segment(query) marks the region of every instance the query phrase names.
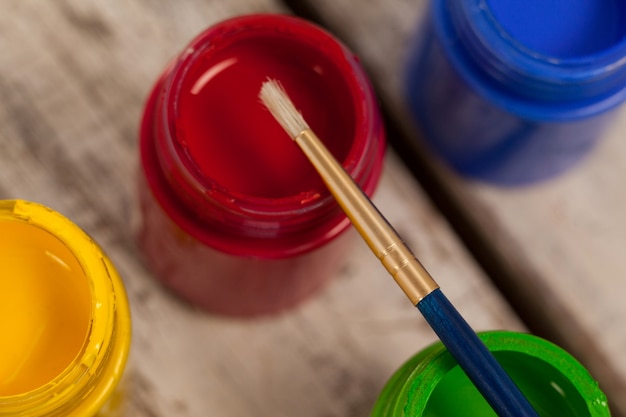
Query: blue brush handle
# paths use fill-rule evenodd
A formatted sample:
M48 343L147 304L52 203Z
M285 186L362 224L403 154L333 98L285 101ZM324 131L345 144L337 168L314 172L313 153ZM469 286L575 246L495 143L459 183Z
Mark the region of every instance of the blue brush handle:
M500 417L539 417L528 401L477 335L445 296L439 288L430 293L418 303L417 307L445 346L479 391Z

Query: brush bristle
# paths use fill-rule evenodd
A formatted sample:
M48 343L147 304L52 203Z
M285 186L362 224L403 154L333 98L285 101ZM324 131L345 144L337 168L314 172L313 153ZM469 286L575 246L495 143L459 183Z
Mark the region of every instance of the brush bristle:
M262 85L259 95L260 100L268 109L277 121L289 135L292 139L299 135L302 131L309 129L309 127L302 115L296 108L279 81L269 78Z

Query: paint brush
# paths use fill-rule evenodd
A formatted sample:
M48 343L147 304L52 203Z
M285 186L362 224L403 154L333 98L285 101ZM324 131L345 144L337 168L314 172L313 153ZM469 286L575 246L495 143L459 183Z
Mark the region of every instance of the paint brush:
M465 320L440 290L438 285L384 217L308 126L301 113L297 110L280 83L269 78L262 86L259 96L261 101L269 110L277 121L301 149L321 176L329 190L367 244L411 301L417 307L431 327L482 395L500 417L538 417L537 413L515 384Z

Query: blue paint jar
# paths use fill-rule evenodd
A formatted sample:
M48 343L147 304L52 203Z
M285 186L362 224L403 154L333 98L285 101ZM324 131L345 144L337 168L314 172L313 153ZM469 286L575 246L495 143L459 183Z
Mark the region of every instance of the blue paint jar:
M617 0L432 0L424 24L415 40L408 64L407 91L410 110L424 133L425 142L461 175L485 181L505 185L527 184L551 177L571 167L592 149L619 105L626 99L626 2Z

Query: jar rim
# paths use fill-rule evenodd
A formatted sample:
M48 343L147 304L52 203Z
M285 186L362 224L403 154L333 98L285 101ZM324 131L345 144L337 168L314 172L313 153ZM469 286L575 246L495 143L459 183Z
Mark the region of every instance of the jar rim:
M464 0L452 3L447 0L442 0L434 8L435 24L440 35L449 41L445 47L447 56L455 63L455 67L467 82L483 95L489 97L502 107L524 115L530 115L541 120L547 118L544 114L550 114L552 119L567 118L573 113L581 117L586 117L611 109L626 99L626 38L601 51L570 58L557 58L533 50L514 38L500 24L484 0Z
M571 355L551 342L533 335L524 333L507 331L490 331L478 333L481 340L488 346L489 350L495 353L516 354L516 360L527 358L531 361L537 361L545 367L551 367L566 379L585 405L592 416L609 416L608 407L606 397L588 371ZM413 357L393 377L401 379L400 386L396 388L399 393L395 409L412 410L418 413L413 415L421 415L439 384L450 371L460 368L452 356L440 342L436 342ZM407 369L402 373L403 368Z
M116 387L127 359L130 347L130 313L125 291L121 279L113 266L97 244L79 227L61 214L41 204L23 200L0 200L0 221L16 221L41 229L58 239L73 254L90 286L91 304L90 321L83 344L74 359L55 378L41 386L30 391L10 396L0 396L0 415L12 415L27 411L34 417L52 415L62 411L69 417L76 415L93 415L100 409Z
M163 95L163 114L162 121L167 124L177 110L177 106L181 92L181 85L189 69L207 50L216 48L220 49L256 37L285 39L316 51L332 53L335 58L339 57L343 59L333 61L348 89L351 101L357 110L354 136L348 153L343 163L357 174L361 174L358 164L361 160L358 156L364 152L365 144L357 138L365 137L367 132L371 130L373 99L359 84L363 81L355 67L354 59L340 42L321 28L312 23L296 17L278 14L256 14L230 18L208 28L193 39L187 46L173 67L165 84ZM186 181L203 196L207 195L206 190L210 190L221 204L226 204L234 198L237 202L237 209L256 215L273 217L313 210L332 199L329 193L306 190L296 195L273 198L269 198L244 194L234 190L228 189L213 179L200 176L195 170L188 169L183 171ZM162 143L168 146L168 155L175 159L176 163L189 168L189 155L175 146L175 133L170 126L165 125L165 139ZM304 205L300 202L304 199L308 202ZM275 28L280 24L280 32ZM350 72L350 76L345 76L346 72Z
M384 151L384 140L374 141L373 137L384 138L376 110L373 90L356 57L337 39L317 25L303 19L283 14L252 14L227 19L206 29L193 39L163 73L147 103L141 129L142 167L154 195L165 210L184 230L204 243L227 253L240 254L244 252L252 255L275 256L274 251L263 248L269 237L276 241L277 232L293 237L300 234L298 242L284 243L281 257L304 252L319 246L346 229L350 223L326 188L306 190L296 195L274 198L243 195L202 178L193 170L186 169L188 165L175 145L169 121L176 105L176 95L185 71L204 51L208 44L214 45L214 36L232 42L253 36L280 37L327 55L329 61L336 69L342 83L346 87L355 117L354 132L342 164L367 194L372 194L380 176ZM314 234L323 236L315 241L305 242ZM158 137L151 145L152 135Z

